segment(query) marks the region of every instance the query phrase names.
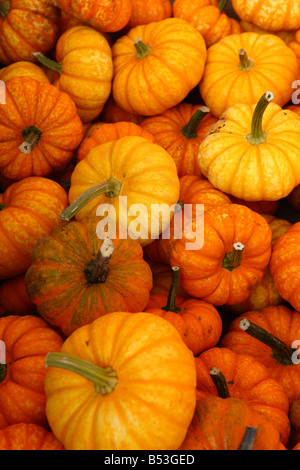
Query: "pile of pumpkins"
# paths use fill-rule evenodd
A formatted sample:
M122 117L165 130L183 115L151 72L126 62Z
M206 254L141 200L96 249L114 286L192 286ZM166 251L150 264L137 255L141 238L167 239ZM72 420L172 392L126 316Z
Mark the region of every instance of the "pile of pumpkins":
M0 376L0 450L162 450L166 451L225 450L300 450L300 106L300 0L231 0L96 0L36 0L25 5L17 0L0 0Z

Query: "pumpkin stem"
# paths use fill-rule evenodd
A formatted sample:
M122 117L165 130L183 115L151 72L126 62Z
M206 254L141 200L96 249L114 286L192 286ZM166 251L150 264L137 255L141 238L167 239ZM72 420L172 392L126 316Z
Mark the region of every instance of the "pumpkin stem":
M238 68L243 71L247 72L251 70L254 65L254 60L248 57L246 52L243 48L238 51L239 55L239 63Z
M95 388L96 393L103 395L109 394L114 390L118 383L118 378L116 372L111 367L101 368L100 366L71 355L59 352L51 352L46 355L45 364L46 367L58 367L78 374L92 382Z
M258 102L255 108L252 119L251 129L251 133L246 136L247 141L252 145L257 145L265 142L267 138L267 134L263 131L262 124L263 117L265 110L270 102L274 99L274 94L271 92L266 92L261 98Z
M225 8L227 4L227 0L220 0L218 4L218 9L219 7L220 13L221 11L222 13Z
M8 0L9 1L0 2L0 16L4 19L8 14L10 10L11 6L11 2Z
M140 38L136 38L136 39L134 42L134 46L137 52L137 57L138 59L142 59L146 57L150 52L151 50L151 46L148 44L144 44Z
M182 127L181 132L187 139L197 138L198 136L197 132L197 128L201 121L202 121L206 114L210 112L209 108L205 106L202 106L195 112L189 121L186 125Z
M172 280L170 289L166 306L161 309L165 311L170 311L176 313L180 313L181 309L175 305L176 301L176 298L178 290L180 277L180 268L176 266L172 267Z
M1 363L0 364L0 384L5 379L7 371L7 364Z
M221 398L230 398L230 396L226 380L223 374L218 368L215 367L211 368L211 369L209 373L212 379L217 390L218 396Z
M240 329L244 331L255 338L271 348L272 352L272 357L276 360L282 365L293 365L292 356L296 349L289 346L266 330L260 327L246 318L243 318L239 324Z
M23 143L19 146L19 150L24 154L29 154L34 148L37 145L41 138L42 133L39 129L34 126L29 126L29 127L23 130L22 132L23 140L24 138Z
M106 197L118 197L121 190L122 184L120 181L112 177L108 180L92 187L88 189L82 194L66 209L59 215L60 219L65 221L69 221L84 207L92 200L96 197L101 195L105 193Z
M38 61L42 64L48 68L49 68L54 71L55 71L60 74L62 73L62 64L60 61L59 63L51 59L50 59L40 52L39 52L32 53Z
M240 265L242 261L242 257L244 248L243 244L239 242L235 243L234 242L233 248L231 253L227 253L224 258L222 264L223 268L229 271L231 271Z
M84 273L89 284L97 283L101 283L105 282L109 271L108 265L114 250L114 245L112 239L106 238L103 242L94 260L92 260L90 264L84 269Z
M257 428L256 427L248 426L247 425L245 433L239 446L237 450L252 450L255 440L257 432Z

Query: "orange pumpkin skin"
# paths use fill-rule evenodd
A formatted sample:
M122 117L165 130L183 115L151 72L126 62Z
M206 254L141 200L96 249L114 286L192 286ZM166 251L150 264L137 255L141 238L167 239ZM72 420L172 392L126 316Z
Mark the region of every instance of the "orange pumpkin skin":
M300 29L299 29L295 32L294 33L294 37L288 44L289 46L293 51L296 54L298 61L300 67Z
M32 78L38 81L46 83L50 83L49 79L41 67L31 62L27 61L19 61L14 63L7 66L0 70L0 80L3 80L5 82L9 79L13 77L27 76Z
M95 29L101 32L115 32L121 30L127 23L129 21L132 9L130 0L110 0L106 1L102 0L56 0L57 6L64 12L78 19L84 23L88 24Z
M270 228L272 232L272 236L271 247L275 244L279 237L281 237L292 225L292 223L287 220L279 218L269 214L262 214L265 219L269 224Z
M44 388L44 383L46 371L45 366L45 358L47 353L51 351L59 351L63 342L62 337L47 324L43 319L30 315L23 316L11 315L0 319L0 340L5 342L6 352L6 364L7 368L1 376L0 389L0 427L18 423L31 423L47 427L47 420L45 411L46 399Z
M222 331L222 320L216 308L212 304L195 299L187 299L176 297L176 307L179 311L167 311L162 309L167 306L168 296L160 294L151 294L149 301L144 311L150 313L160 316L171 323L178 331L183 341L195 356L208 349L216 346L220 338Z
M228 304L233 305L241 303L248 297L253 287L262 281L265 269L268 265L271 253L271 240L272 234L269 226L263 217L245 206L232 204L222 207L216 207L204 212L204 223L197 229L194 218L186 227L182 238L175 241L170 258L170 266L179 266L181 273L181 284L184 290L192 296L211 303L215 306ZM200 234L197 239L204 240L202 246L186 249L186 245L191 239L195 242L194 233L198 230ZM235 246L241 250L241 259L236 263L232 260L238 255Z
M216 368L220 370L225 378L230 397L242 399L253 409L266 415L271 421L280 433L281 442L286 446L290 433L290 425L288 416L289 406L288 398L281 384L273 378L262 362L243 352L237 353L225 347L216 347L205 351L195 358L197 377L197 388L196 395L198 400L211 395L218 395L217 389L209 373L212 368Z
M104 122L111 123L123 121L132 122L138 125L143 121L144 117L137 114L128 112L123 109L117 104L112 95L111 94L105 104L100 116Z
M160 21L172 17L172 4L170 0L131 0L132 8L131 15L129 21L126 26L126 29L130 29L139 25L147 24L156 21Z
M292 30L297 30L300 26L300 6L298 0L282 0L279 2L274 2L271 0L267 0L263 2L259 0L252 0L249 2L245 2L245 0L232 0L232 5L235 11L241 20L249 22L269 31Z
M11 279L5 280L0 286L0 316L5 313L9 312L11 314L20 315L27 315L31 313L35 310L35 305L31 301L26 290L25 283L25 274L23 273Z
M59 11L54 5L51 0L37 0L33 2L29 0L1 0L0 3L0 63L7 65L19 61L36 61L32 53L39 51L46 54L54 45L58 35Z
M104 279L99 280L100 275L92 276L85 272L98 253L103 241L98 237L96 232L99 218L91 217L79 222L75 221L59 226L37 243L32 253L30 266L26 273L26 287L30 298L35 304L39 313L45 320L68 336L76 329L83 325L90 323L98 317L108 313L125 309L133 312L142 311L147 304L153 283L150 267L143 259L142 248L137 240L117 238L113 240L114 250L108 265L108 273L104 271Z
M242 30L237 20L228 16L222 9L218 7L218 0L195 0L192 5L188 0L175 0L173 4L173 16L185 19L187 21L195 27L203 36L207 46L210 47L224 37L233 34L238 34L242 32Z
M240 21L240 25L242 29L243 32L254 32L262 34L272 34L276 35L286 42L288 45L294 41L296 35L296 31L292 30L270 31L260 28L257 26L253 24L246 21Z
M197 401L194 416L186 435L185 439L179 449L180 451L195 450L238 450L245 433L247 426L252 426L258 428L253 446L251 450L285 450L285 446L281 443L279 432L270 421L267 417L249 407L245 401L237 398L224 398L210 396Z
M144 258L149 265L152 273L153 281L153 286L149 294L160 294L168 296L172 279L172 270L170 266L161 262L157 262L152 260L146 256L144 251ZM183 298L187 298L189 297L179 285L178 287L178 296Z
M13 180L20 180L32 176L48 176L55 168L62 167L70 161L83 136L83 127L72 99L65 93L60 92L53 85L41 82L29 77L13 77L6 82L6 105L0 107L0 169L4 176ZM31 144L26 143L32 139ZM18 147L24 146L23 150Z
M186 175L194 175L201 176L201 171L198 164L198 151L199 145L202 141L210 128L218 120L208 112L195 128L185 132L184 129L201 106L188 103L181 103L177 106L167 110L162 114L147 118L141 123L141 127L155 136L157 143L167 150L170 155L174 158L176 165L179 177Z
M0 195L0 223L1 227L0 234L0 256L1 260L0 269L0 279L9 279L25 272L30 265L30 258L31 252L38 240L47 235L54 227L60 223L59 214L68 206L68 199L65 190L57 183L47 178L39 177L32 177L24 179L9 186L4 193Z
M89 131L88 135L84 138L78 150L77 157L79 162L88 155L89 151L97 146L109 141L114 141L120 138L127 136L139 136L144 138L148 140L153 143L155 142L155 138L151 133L144 129L140 126L131 122L125 122L107 123L103 123L95 124L93 128Z
M232 203L245 205L250 208L250 209L263 215L264 214L268 214L272 215L276 213L277 209L278 209L279 201L245 201L241 199L231 196Z
M242 353L245 351L265 365L270 375L282 385L289 399L290 403L298 397L300 389L300 364L284 365L277 360L273 356L272 349L240 329L239 325L241 318L246 318L260 327L263 328L290 347L294 341L299 339L299 333L300 325L299 312L291 310L290 308L282 305L264 308L260 311L251 311L246 313L242 316L237 317L230 325L228 331L221 340L221 346L228 348L237 353ZM292 353L290 359L292 358Z
M64 450L63 445L59 442L51 431L41 426L30 423L19 423L17 424L13 424L4 428L0 429L0 450Z
M184 202L184 204L204 204L204 211L211 209L215 207L224 207L232 203L231 198L227 195L221 191L216 189L210 182L200 177L188 175L179 178L180 186L180 191L179 200Z
M300 311L300 279L299 268L297 262L300 252L300 222L297 222L290 227L283 235L279 237L273 247L270 263L270 272L274 279L275 285L280 295L296 310Z
M125 35L116 40L112 47L114 70L114 76L112 86L113 97L120 107L130 113L146 116L153 116L179 104L200 81L203 75L207 53L204 40L199 32L186 21L172 17L164 20L150 23L146 25L140 25L132 29ZM192 71L187 75L185 70Z

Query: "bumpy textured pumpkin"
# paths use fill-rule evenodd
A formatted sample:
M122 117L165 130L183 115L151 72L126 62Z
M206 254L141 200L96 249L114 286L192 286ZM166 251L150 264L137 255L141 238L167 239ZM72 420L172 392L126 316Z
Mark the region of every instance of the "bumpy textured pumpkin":
M60 353L47 355L46 363L48 370L46 375L45 388L47 403L46 412L51 429L68 450L167 450L178 449L183 440L194 413L196 380L195 364L193 356L185 345L176 329L167 321L155 315L144 313L113 312L98 319L91 324L80 328L67 338L62 347ZM68 367L65 363L64 358L70 359L75 366L68 370L64 370L59 367Z
M44 388L44 383L46 371L45 366L45 358L47 353L51 351L59 351L63 342L62 337L49 326L43 319L30 315L23 316L11 315L0 319L0 339L4 342L6 351L6 364L0 363L0 428L17 423L31 423L47 427L47 420L45 411L46 399Z
M198 0L191 2L188 0L175 0L173 4L173 13L174 17L183 18L195 27L201 34L204 38L208 48L224 37L234 34L238 34L242 32L242 30L237 20L228 16L224 11L227 1L228 0L220 0L219 2L216 0Z
M160 21L172 17L172 2L169 0L131 0L132 8L131 15L129 20L126 26L126 29L130 29L139 25L147 24L156 21Z
M0 0L0 62L5 65L15 62L24 60L29 61L35 61L33 53L39 51L46 54L54 45L58 35L59 11L51 0L14 0Z
M273 34L279 37L283 40L289 45L295 39L296 31L293 30L289 31L290 30L271 31L261 28L253 24L246 21L240 21L240 25L242 29L243 32L255 32L261 34Z
M208 49L205 70L199 87L201 96L213 115L220 117L227 109L236 104L256 104L263 94L269 90L273 91L275 103L282 106L288 103L292 95L291 85L298 77L298 61L294 52L279 37L272 35L262 35L253 32L230 35Z
M227 332L221 341L221 345L238 353L242 353L245 351L265 365L271 376L281 383L289 399L290 403L298 397L300 390L300 369L299 354L293 345L294 341L299 341L300 321L300 317L299 313L284 305L280 305L266 308L260 311L255 311L247 312L243 315L238 317L231 323Z
M300 150L299 146L300 128L300 117L292 111L283 109L278 105L272 102L273 93L267 92L261 98L256 105L238 104L229 108L219 121L212 127L209 134L200 145L198 159L201 171L216 188L228 194L247 201L276 201L287 196L300 182Z
M262 1L258 0L252 0L248 1L242 0L232 0L232 4L235 11L242 20L247 21L269 31L292 30L298 29L300 26L300 5L298 0L280 0L280 2L269 0Z
M35 306L31 301L26 290L25 283L25 274L23 273L11 279L4 280L0 286L0 317L4 314L7 315L8 313L18 315L27 315L34 312Z
M70 161L83 136L82 123L76 111L75 105L71 98L65 93L61 92L51 84L40 82L30 77L19 76L11 78L5 82L6 90L6 106L0 106L0 170L4 176L13 180L19 180L32 176L48 176L55 168L62 167Z
M69 220L74 216L79 220L88 216L103 216L105 211L110 210L109 216L119 225L126 229L130 237L138 238L143 246L147 245L154 239L168 226L173 215L172 207L177 203L179 194L179 180L174 160L162 147L140 136L127 136L114 141L107 142L92 149L86 157L77 164L72 174L69 195L70 206L62 215L63 220ZM160 210L156 216L155 209Z
M39 177L30 177L10 185L0 197L0 279L8 279L20 274L24 273L30 264L30 255L32 250L39 239L49 234L52 229L61 222L59 215L63 210L67 208L68 202L67 194L59 184L47 178Z
M28 451L37 450L64 450L63 445L55 438L54 434L45 427L30 423L17 423L0 429L0 450L7 450L11 451L16 450L30 450Z
M254 358L247 353L243 352L237 353L225 347L216 347L205 351L195 358L197 377L197 400L212 395L220 396L224 399L231 397L237 398L245 400L251 408L264 414L268 417L279 432L282 443L285 445L288 441L290 433L290 425L288 416L289 406L289 400L281 384L273 378L262 362Z
M297 222L290 227L283 235L279 237L273 247L271 260L270 261L270 271L273 277L277 289L281 296L293 306L296 310L300 311L300 277L298 261L300 250L300 222Z
M3 80L5 82L10 78L18 76L18 77L23 76L34 78L35 80L47 83L50 83L49 79L42 69L37 65L31 62L27 61L19 61L5 67L0 70L0 80Z
M285 450L284 445L280 441L280 436L278 431L268 419L267 417L249 407L245 401L237 398L231 398L223 399L219 397L210 396L197 401L194 416L185 438L179 450L185 451L192 450ZM249 427L252 432L249 437L244 438Z
M167 296L162 294L151 294L149 301L144 311L160 316L170 322L179 332L183 341L195 356L208 349L216 346L220 338L222 331L222 320L216 308L210 304L197 299L188 299L180 298L177 294L179 283L179 269L173 266L173 271L172 282Z
M97 234L98 217L93 217L79 222L73 221L68 224L61 225L37 243L32 253L30 266L26 273L25 281L29 297L36 306L40 315L52 325L57 327L67 336L77 328L91 322L100 316L108 313L125 309L133 312L142 311L147 304L152 286L152 276L150 268L143 258L142 249L138 241L130 239L123 239L118 234L114 240L101 240ZM106 246L110 241L110 246Z
M216 123L217 119L209 113L209 108L199 105L194 105L190 103L181 103L177 106L167 110L163 113L155 116L144 119L141 124L141 127L151 133L155 138L157 143L167 150L170 155L174 158L176 165L179 177L190 174L193 175L201 176L201 171L198 164L198 151L199 145L202 141L212 125Z
M61 35L56 44L56 61L51 60L39 53L35 54L41 63L57 71L59 75L52 83L60 90L68 94L75 103L78 114L83 122L89 122L96 118L102 110L104 105L110 94L113 74L113 68L111 47L104 35L90 27L82 25L71 28Z
M232 204L222 207L212 208L204 213L204 222L197 228L195 218L186 226L182 239L176 239L171 251L170 262L171 266L179 266L181 271L181 284L184 290L192 296L211 303L216 306L227 304L231 305L238 304L248 297L253 287L262 281L264 270L268 265L271 254L271 240L272 234L269 226L263 217L245 206ZM187 250L187 243L193 242L197 244L197 237L204 242L198 246L190 246Z
M112 93L115 100L121 107L128 112L145 116L153 116L179 104L200 81L203 74L207 54L204 40L200 33L191 25L184 20L177 18L166 18L166 19L133 28L125 35L116 40L112 47L114 70Z

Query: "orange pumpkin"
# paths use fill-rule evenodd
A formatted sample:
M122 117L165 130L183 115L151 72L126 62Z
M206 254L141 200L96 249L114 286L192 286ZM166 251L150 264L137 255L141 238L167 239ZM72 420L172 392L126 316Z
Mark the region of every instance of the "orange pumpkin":
M70 161L83 136L83 130L82 123L76 111L75 105L71 98L65 93L61 92L51 84L40 82L30 77L19 76L11 78L6 81L6 106L0 106L0 170L4 176L13 180L20 180L32 176L47 176L56 168L62 167Z
M153 282L153 286L149 294L162 294L168 296L172 279L172 269L169 265L159 262L154 261L148 258L144 253L144 258L150 267L152 274ZM179 285L177 293L179 297L187 298L189 297Z
M169 0L131 0L132 8L131 15L126 27L127 30L137 26L147 24L152 22L159 21L172 17L172 2Z
M261 34L272 34L276 35L286 42L288 45L295 40L296 31L292 30L271 31L264 29L261 28L253 24L246 21L240 21L240 28L241 26L243 32L255 32Z
M46 54L54 45L58 37L59 11L51 0L35 0L34 2L29 0L0 0L0 62L6 65L20 61L35 61L33 53L39 51Z
M35 309L35 305L31 301L26 290L25 283L25 274L23 273L11 279L4 280L0 286L0 316L9 314L22 315L27 315L33 313Z
M24 76L30 77L38 81L46 83L50 83L49 79L41 67L31 62L27 61L19 61L5 67L0 70L0 80L5 82L9 79L13 77L17 77Z
M245 205L250 208L250 209L263 215L265 214L269 214L271 215L275 214L277 210L279 205L279 201L245 201L241 199L231 196L232 203Z
M39 239L47 235L57 225L61 223L59 216L62 210L66 209L68 204L68 199L65 190L57 183L47 178L39 177L32 177L24 179L9 186L4 193L0 195L0 279L8 279L25 272L30 265L30 258L31 252Z
M153 116L179 104L200 81L203 74L207 55L205 42L200 33L191 25L184 20L177 18L166 18L166 19L133 28L125 35L116 40L112 47L114 70L112 89L113 97L120 107L130 113L146 116Z
M198 164L198 151L199 145L205 137L211 126L217 122L217 119L209 113L209 109L205 107L182 102L177 106L167 110L162 114L147 118L142 121L141 127L154 135L156 142L168 151L175 161L179 177L190 174L193 175L201 176L201 171Z
M123 109L117 104L112 95L111 94L105 104L100 116L104 122L112 123L121 121L125 121L132 122L138 125L143 121L144 117L137 114L128 112Z
M0 427L18 423L30 423L42 426L48 426L45 409L46 401L44 382L46 373L45 364L45 357L49 351L59 351L63 342L62 337L49 326L43 319L30 315L23 316L11 315L0 319L0 339L5 343L5 355L6 362L0 364Z
M64 450L63 446L56 438L52 432L45 427L30 423L20 423L16 424L13 424L4 428L0 429L0 450L7 450L11 451L18 450L24 451L25 450Z
M225 13L224 9L227 3L227 0L220 0L219 2L216 0L194 0L192 4L187 0L175 0L173 4L173 16L185 19L187 21L195 27L201 34L204 38L208 48L224 37L234 34L238 34L242 32L239 22L234 18L232 18Z

